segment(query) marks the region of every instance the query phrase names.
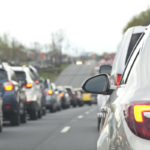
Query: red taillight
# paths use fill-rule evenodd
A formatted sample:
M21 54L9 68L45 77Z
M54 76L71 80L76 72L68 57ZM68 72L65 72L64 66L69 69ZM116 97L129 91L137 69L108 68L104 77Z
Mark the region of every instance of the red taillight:
M116 81L116 85L119 86L120 81L122 77L122 75L121 74L117 74Z
M32 87L32 83L26 83L26 88L31 88Z
M60 92L62 93L59 94L60 98L64 97L64 93Z
M48 90L47 95L52 95L53 93L53 91L52 90Z
M33 81L37 84L40 82L37 80Z
M9 109L11 108L11 105L5 105L4 108Z
M150 139L150 103L138 103L140 102L132 104L128 107L127 112L128 113L125 113L126 120L128 125L132 132L138 136L146 139Z
M31 102L30 101L26 101L26 104L30 104Z
M12 82L8 82L4 83L4 90L7 91L11 91L15 88L14 87Z

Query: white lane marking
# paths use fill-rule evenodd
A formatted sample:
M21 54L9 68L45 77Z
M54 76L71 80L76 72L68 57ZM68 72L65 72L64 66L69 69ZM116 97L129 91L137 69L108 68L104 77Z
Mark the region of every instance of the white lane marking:
M84 116L80 115L79 114L78 119L82 119L83 117Z
M88 111L84 113L88 115L90 112Z
M61 133L65 133L69 131L71 127L69 126L64 127L61 131Z

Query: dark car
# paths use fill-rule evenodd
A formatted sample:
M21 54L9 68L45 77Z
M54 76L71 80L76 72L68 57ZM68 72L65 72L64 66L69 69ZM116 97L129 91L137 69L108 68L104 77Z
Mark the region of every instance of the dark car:
M0 86L0 91L3 101L3 116L4 120L8 120L10 121L12 125L18 125L21 123L19 122L25 123L26 121L26 97L22 87L17 78L13 70L12 70L10 66L4 63L0 67L0 82L1 88Z
M73 87L67 86L65 86L65 88L67 91L70 97L70 101L72 106L75 107L77 106L78 102L77 98L72 88Z

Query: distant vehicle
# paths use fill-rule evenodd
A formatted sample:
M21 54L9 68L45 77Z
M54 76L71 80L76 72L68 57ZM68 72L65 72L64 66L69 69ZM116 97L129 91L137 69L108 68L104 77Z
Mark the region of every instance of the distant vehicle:
M120 43L114 60L112 68L111 76L111 80L112 84L116 85L118 86L122 77L123 72L126 64L130 55L132 52L132 51L138 40L141 40L141 36L144 32L145 31L145 27L143 26L134 26L136 27L132 27L127 30L124 35Z
M74 89L74 92L77 99L77 105L79 106L83 106L84 104L84 102L82 100L82 94L81 89Z
M104 123L104 119L102 118L105 118L104 113L105 113L104 110L106 101L109 97L109 96L101 94L98 94L97 97L97 129L100 130L103 123ZM99 74L106 74L110 75L112 70L112 66L110 65L101 65L99 68Z
M87 93L83 91L82 92L82 100L84 103L85 104L91 105L92 103L92 94L91 93Z
M26 95L27 99L26 101L27 111L30 116L31 119L34 120L35 120L42 117L43 112L42 103L42 93L41 89L39 85L39 83L35 83L36 81L33 74L32 73L28 67L22 66L24 67L17 66L13 66L12 69L14 70L18 80L24 84L24 91Z
M44 83L45 87L45 95L46 107L50 112L54 112L58 110L61 110L61 102L60 98L59 93L55 91L56 90L52 88L54 87L52 87L49 79L45 79Z
M19 81L16 76L14 72L8 64L4 63L0 66L0 82L1 86L0 87L0 91L3 101L3 116L4 120L6 120L10 121L11 125L20 125L20 122L25 123L26 123L26 97L23 89L21 83L20 85Z
M101 65L99 68L99 74L104 73L110 75L112 70L112 66L110 65Z
M72 106L75 107L77 106L77 101L78 101L74 91L72 87L70 86L64 86L68 93L70 97L70 101Z
M58 92L61 100L61 107L64 109L69 108L71 103L70 101L70 97L66 89L62 86L58 86L55 91Z
M41 89L42 99L42 114L45 115L46 113L46 106L45 95L44 91L45 93L44 89L45 91L44 87L44 83L41 81L45 81L41 79L39 74L36 68L31 65L28 66L34 78L34 81L37 85L38 86L40 87L37 87Z

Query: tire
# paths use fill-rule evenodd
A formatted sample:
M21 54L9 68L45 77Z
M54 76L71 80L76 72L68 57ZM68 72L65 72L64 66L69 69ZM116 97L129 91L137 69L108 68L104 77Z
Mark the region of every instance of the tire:
M26 123L27 122L27 118L26 113L25 111L24 114L21 115L21 123Z
M20 114L18 113L16 114L15 114L12 116L10 122L11 120L11 125L14 126L19 126L20 124Z
M38 115L39 120L41 117L42 119L43 110L39 110Z
M2 125L2 121L1 119L0 126L0 134L2 132L3 124Z
M97 126L98 132L100 129L100 125L101 119L99 118L97 118Z
M31 112L30 116L31 120L37 120L38 118L38 112L39 111L35 110Z

